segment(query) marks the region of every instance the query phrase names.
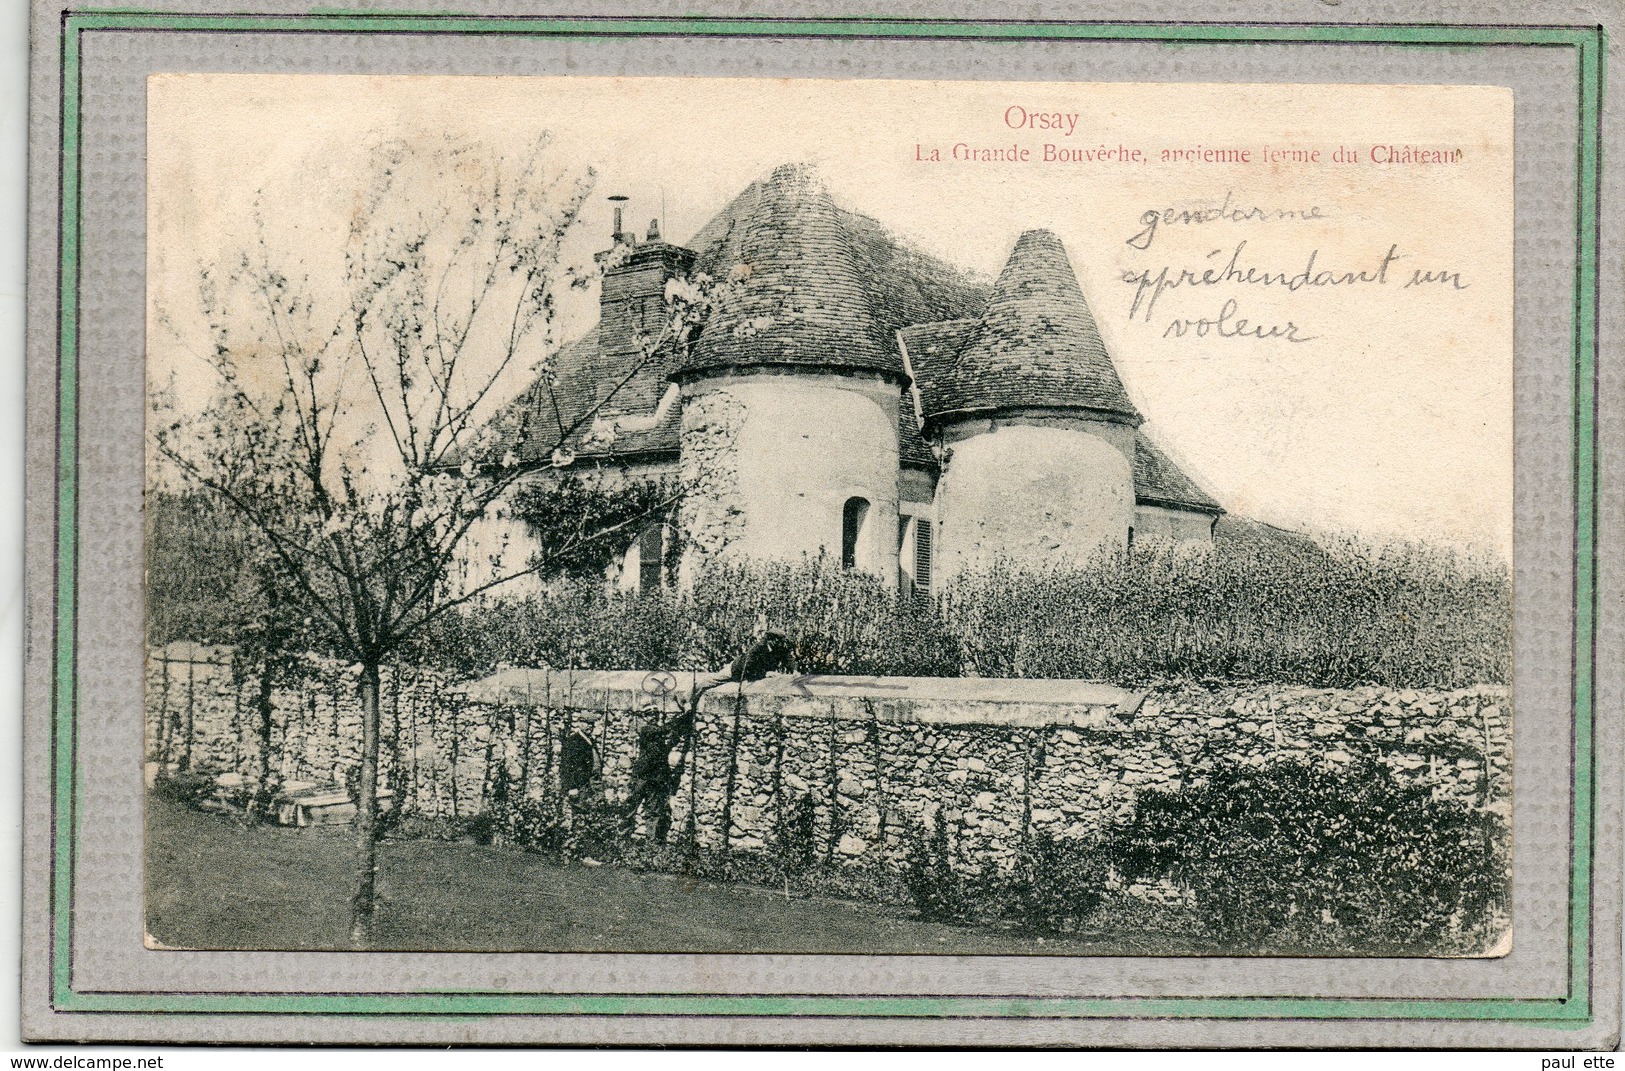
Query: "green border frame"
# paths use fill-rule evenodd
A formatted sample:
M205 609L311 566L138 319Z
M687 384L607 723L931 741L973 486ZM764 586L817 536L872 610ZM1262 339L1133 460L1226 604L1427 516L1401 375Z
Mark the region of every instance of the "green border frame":
M1556 1029L1579 1029L1591 1024L1593 850L1596 792L1593 748L1597 524L1596 405L1600 127L1606 35L1601 26L1390 24L1067 22L949 20L466 16L317 10L310 15L178 14L135 8L68 10L62 14L60 228L51 775L50 1000L58 1012L406 1016L770 1016L928 1018L1502 1021ZM1377 43L1443 48L1500 45L1558 46L1577 49L1577 138L1576 267L1572 312L1575 528L1572 827L1567 994L1552 997L1436 999L1237 997L736 996L691 994L509 994L487 991L307 994L89 991L74 988L72 974L72 902L75 860L74 837L82 802L77 765L77 464L81 110L81 43L84 32L119 31L389 33L572 37L683 36L1138 41L1181 43Z

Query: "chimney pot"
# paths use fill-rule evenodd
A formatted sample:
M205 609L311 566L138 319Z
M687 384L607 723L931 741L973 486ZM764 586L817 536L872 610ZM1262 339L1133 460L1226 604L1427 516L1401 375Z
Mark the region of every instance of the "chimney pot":
M607 198L614 206L614 210L612 239L616 244L624 241L628 244L635 244L635 238L623 232L623 206L629 199L623 195L612 195Z

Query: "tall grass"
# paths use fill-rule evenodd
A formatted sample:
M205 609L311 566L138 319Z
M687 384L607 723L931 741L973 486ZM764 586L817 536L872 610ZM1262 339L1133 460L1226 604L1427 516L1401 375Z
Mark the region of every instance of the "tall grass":
M963 643L967 672L988 676L1097 678L1127 683L1156 679L1219 678L1327 685L1452 686L1506 681L1510 674L1511 581L1505 567L1419 544L1374 545L1343 538L1328 545L1227 541L1210 544L1149 543L1102 557L1084 567L1022 568L1000 565L954 578L940 601L945 626Z
M835 568L828 562L719 564L702 573L690 594L612 595L599 580L558 580L544 596L482 608L446 625L425 645L424 656L474 672L500 662L582 668L717 668L749 645L760 623L792 637L802 672L890 675L1096 678L1125 684L1174 679L1208 678L1338 686L1450 687L1508 681L1510 673L1511 580L1505 566L1417 544L1376 545L1345 539L1324 542L1226 541L1210 544L1147 543L1082 564L1037 568L1000 564L956 577L934 603L897 595L871 576Z
M720 668L753 643L761 624L794 639L796 665L800 672L867 675L957 676L960 670L961 650L928 604L899 596L868 574L835 568L820 559L800 563L725 563L705 569L688 595L667 590L643 595L609 593L600 579L562 578L550 583L544 595L487 605L443 622L413 655L464 672L480 672L500 663L598 669L631 668L710 669Z
M706 570L695 586L692 617L711 646L705 653L715 663L748 645L759 623L790 636L795 643L797 668L803 672L846 674L946 676L960 675L961 649L928 602L898 595L870 574L837 568L822 558L801 563L725 564Z
M484 673L501 664L563 668L710 668L696 649L688 602L666 592L638 598L607 594L602 578L558 578L550 581L544 595L487 603L443 618L427 631L406 658L468 674Z

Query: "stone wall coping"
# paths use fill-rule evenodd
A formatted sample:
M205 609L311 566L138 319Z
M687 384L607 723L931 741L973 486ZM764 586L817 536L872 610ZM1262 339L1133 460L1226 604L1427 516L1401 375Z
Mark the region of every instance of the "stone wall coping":
M738 685L727 682L714 690L731 695L737 690L748 696L857 697L877 699L914 699L968 700L1114 707L1137 698L1139 693L1098 681L1009 678L891 677L849 675L773 674L762 680ZM561 670L510 668L464 686L470 698L485 701L512 701L523 698L557 700L570 694L629 691L652 695L674 688L680 693L717 680L714 672L618 670Z
M758 700L756 706L793 715L850 717L913 722L1098 722L1104 715L1132 713L1146 694L1095 681L1044 679L893 677L774 674L760 681L743 684L725 683L711 689L701 707L719 710L740 695ZM477 702L528 705L614 707L641 709L669 706L693 688L716 682L716 673L525 669L513 668L464 685L465 695Z
M174 641L164 646L153 648L149 653L149 658L159 661L186 663L229 665L233 656L234 648L228 645L214 645L183 641Z
M1121 734L1137 732L1136 719L1151 698L1159 709L1169 701L1180 702L1181 688L1132 690L1097 681L1053 679L895 677L774 674L761 681L744 684L725 683L711 687L701 704L702 711L715 715L735 711L737 697L745 697L753 715L919 724L1073 728ZM543 668L509 668L461 687L471 701L498 705L673 712L693 687L716 684L718 673L623 670L550 670ZM1337 689L1279 685L1218 689L1241 700L1260 690L1270 693L1270 710L1324 696L1340 696L1368 705L1374 702L1446 702L1471 694L1505 697L1505 685L1448 690ZM1241 721L1262 716L1260 711L1233 708L1224 717ZM1186 720L1215 717L1214 710L1181 713ZM1334 720L1340 715L1328 710L1324 717Z
M636 670L552 670L545 668L505 668L485 678L465 683L462 688L467 697L475 702L562 706L591 697L601 698L607 693L630 693L650 699L660 696L662 689L662 677L672 693L685 695L697 684L714 678L714 674L685 671L658 673Z
M867 698L879 700L902 699L1116 707L1135 702L1139 693L1098 681L1061 679L892 677L834 675L773 675L743 687L746 695L802 696Z

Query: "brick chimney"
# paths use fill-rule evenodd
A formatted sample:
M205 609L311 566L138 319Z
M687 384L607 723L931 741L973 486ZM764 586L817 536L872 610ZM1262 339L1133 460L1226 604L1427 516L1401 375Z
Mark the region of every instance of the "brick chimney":
M634 232L622 231L622 208L617 202L612 248L598 255L600 264L606 265L602 279L600 325L600 350L607 356L621 357L641 352L639 333L651 340L660 334L667 318L665 291L668 280L689 275L697 256L694 251L662 241L657 220L651 221L646 238L640 242Z

